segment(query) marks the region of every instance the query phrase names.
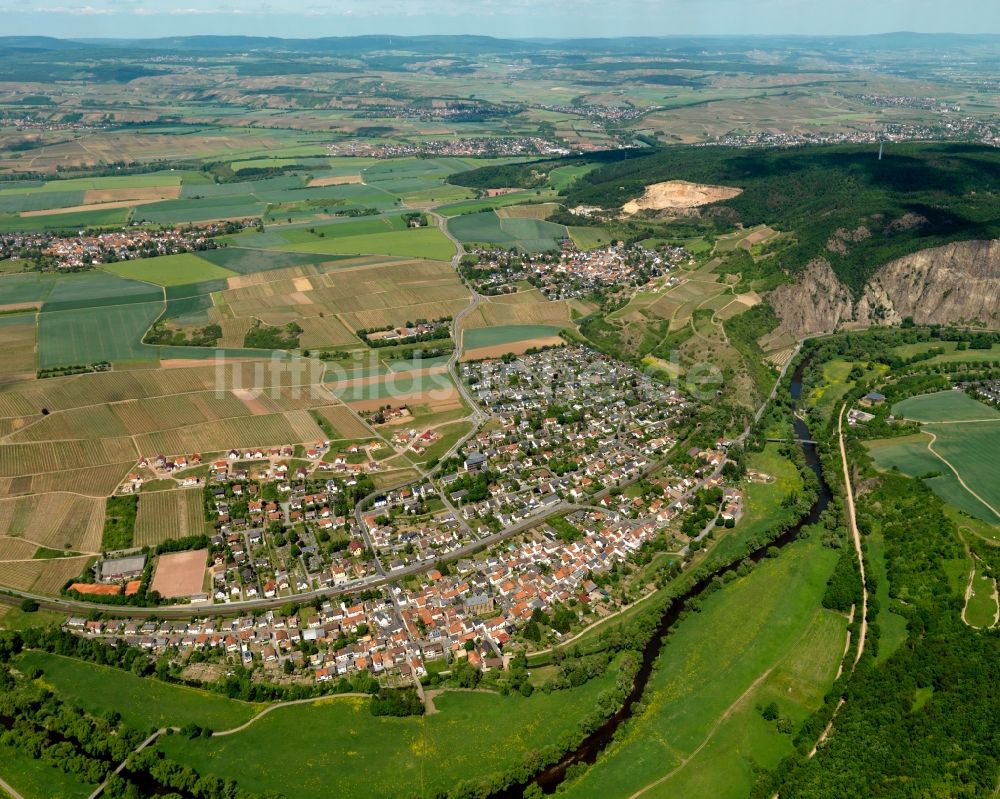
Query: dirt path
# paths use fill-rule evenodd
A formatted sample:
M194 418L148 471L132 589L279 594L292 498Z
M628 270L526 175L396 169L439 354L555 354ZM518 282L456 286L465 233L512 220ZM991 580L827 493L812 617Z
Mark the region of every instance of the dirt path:
M0 777L0 788L9 795L11 799L26 799L8 783Z
M862 589L862 602L858 645L854 663L855 667L864 652L867 635L868 594L860 533L857 525L855 504L842 427L843 418L847 405L843 404L838 419L838 434L839 446L842 464L849 523L851 534L857 558Z
M703 741L688 755L682 759L676 767L666 774L630 795L627 799L635 799L655 787L665 782L681 770L709 744L721 725L731 718L744 702L771 674L778 664L776 664L768 669L755 680L724 712L711 727Z
M222 737L242 732L259 720L273 711L282 708L315 703L326 700L347 697L367 697L371 695L364 693L350 692L346 693L330 694L322 696L276 703L265 708L242 725L226 730L213 732L212 737Z

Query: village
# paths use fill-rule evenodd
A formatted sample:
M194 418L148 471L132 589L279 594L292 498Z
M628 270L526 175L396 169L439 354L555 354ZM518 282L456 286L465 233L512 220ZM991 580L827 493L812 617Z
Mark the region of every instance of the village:
M682 247L666 245L653 249L637 244L627 245L618 241L590 250L582 250L567 239L559 251L532 254L492 247L474 248L462 261L462 274L472 282L478 292L488 295L516 293L519 282L525 281L539 288L546 297L552 301L587 296L601 289L644 286L652 279L666 274L675 266L692 262L692 255Z
M507 137L485 136L484 137L430 140L415 142L379 143L356 140L334 143L328 149L332 155L382 158L392 158L422 156L453 157L509 157L531 155L561 156L570 154L570 149L538 137Z
M529 648L595 622L651 588L642 567L654 552L665 553L662 568L677 569L719 525L733 526L743 513L742 490L724 484L725 442L712 449L691 451L689 467L663 466L690 403L675 389L659 384L633 367L580 346L462 366L462 378L493 419L433 475L397 489L377 493L362 463L353 464L323 441L300 452L293 447L231 452L202 465L200 457L156 458L144 469L183 480L186 470L208 468L203 490L207 516L216 533L194 543L202 549L156 554L155 570L145 554L114 554L96 566L94 588L126 586L125 596L139 592L144 579L163 598L190 602L193 620L177 622L70 619L67 628L80 635L127 642L159 654L241 663L293 679L323 682L362 670L405 682L425 676L430 662L454 663L459 658L480 669L502 668L512 643ZM212 605L247 609L237 618L213 618ZM411 432L400 430L391 446L419 446ZM283 603L281 611L253 609L260 599ZM406 417L404 408L390 408L382 413ZM295 467L295 454L316 462Z
M136 227L118 231L108 231L90 234L84 231L69 236L50 233L14 233L0 234L0 260L7 258L13 261L24 259L34 261L40 269L50 267L65 270L85 269L92 265L212 249L218 247L214 237L235 232L253 224L249 221L240 224L232 221L196 227L188 226L174 228L156 229Z

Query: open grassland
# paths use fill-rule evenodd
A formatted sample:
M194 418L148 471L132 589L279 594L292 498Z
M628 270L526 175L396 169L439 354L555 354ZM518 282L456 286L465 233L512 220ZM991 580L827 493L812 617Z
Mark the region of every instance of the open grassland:
M105 508L103 499L80 496L68 493L49 493L0 500L0 535L14 537L30 543L36 548L43 547L59 550L65 549L83 553L95 553L100 551Z
M112 711L120 713L124 722L140 729L150 729L165 726L182 726L193 723L216 730L223 730L242 724L254 716L263 706L234 700L202 690L167 684L154 679L138 677L122 670L42 652L27 652L17 662L26 668L35 667L43 669L43 682L66 701L79 705L89 712L96 714Z
M149 493L142 493L139 499L134 538L134 547L155 546L165 541L206 533L211 529L204 518L203 499L201 488L168 491L160 491Z
M922 342L897 346L891 351L901 357L907 358L936 349L944 350L943 354L936 355L928 360L927 364L955 362L959 361L963 362L1000 361L1000 347L994 345L988 349L970 349L958 350L958 342L935 341L937 342Z
M41 760L31 758L26 754L10 746L0 744L0 756L3 760L3 778L25 799L87 799L97 785L80 782L72 775L68 775L60 769ZM0 796L8 797L6 793L0 793Z
M986 573L978 563L972 572L970 582L968 586L963 618L970 626L981 629L993 627L997 623L998 612L997 581Z
M573 797L628 796L641 790L650 796L679 796L747 797L757 768L771 768L792 751L791 738L778 732L774 723L765 723L754 705L775 700L781 713L797 724L820 705L839 664L845 640L846 620L820 608L820 601L838 556L814 537L789 546L777 558L764 560L747 576L739 578L704 599L701 612L680 621L664 647L644 697L645 708L622 736L580 779L569 785L566 794Z
M325 799L330 796L378 796L391 797L432 796L449 790L464 779L477 779L519 763L533 751L557 740L591 710L599 693L610 685L613 675L607 674L575 689L525 697L504 697L488 692L447 692L435 698L437 713L422 717L396 718L371 716L367 699L356 697L333 697L300 707L276 710L233 736L192 741L174 735L157 745L167 753L198 770L238 779L244 789L259 791L282 791L294 783L296 799ZM264 747L285 766L277 771L266 759L253 755ZM472 729L490 730L488 735L469 735Z
M1000 412L957 391L946 391L911 398L897 404L893 410L900 416L922 422L922 434L867 443L868 449L880 469L896 468L910 476L925 477L928 485L946 502L990 524L1000 523L1000 489L995 477L995 453L1000 445Z
M143 281L166 287L227 278L238 273L207 261L192 252L151 258L123 261L113 264L107 264L103 268L122 277Z

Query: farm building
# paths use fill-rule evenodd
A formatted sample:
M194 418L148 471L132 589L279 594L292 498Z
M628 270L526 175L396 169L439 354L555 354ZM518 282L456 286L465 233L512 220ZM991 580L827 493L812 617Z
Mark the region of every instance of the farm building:
M108 559L101 562L99 568L99 579L103 581L112 581L131 578L141 575L145 567L146 561L146 555L137 555L126 557Z

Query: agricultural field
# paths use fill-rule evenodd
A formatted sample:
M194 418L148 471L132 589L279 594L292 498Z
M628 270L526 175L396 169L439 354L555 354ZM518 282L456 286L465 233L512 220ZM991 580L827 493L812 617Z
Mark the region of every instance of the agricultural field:
M558 249L560 241L567 237L566 227L534 218L500 218L499 213L491 210L449 218L448 225L450 233L464 244L494 244L505 248L516 247L527 252L539 252Z
M847 619L820 607L820 601L838 556L815 537L790 545L778 559L765 559L748 575L735 580L703 600L701 611L678 623L662 651L646 692L645 708L624 734L582 777L567 786L567 797L624 796L640 790L657 797L684 795L742 798L748 795L758 768L772 768L793 750L790 736L779 732L774 722L765 722L756 708L776 701L780 713L797 726L820 705L834 677L844 649Z
M37 316L34 312L0 316L0 338L3 342L3 348L0 354L0 390L6 385L34 376L36 365Z
M469 328L463 331L463 360L471 360L479 358L496 357L507 352L520 353L529 348L566 343L559 336L560 327L548 325L515 325Z
M69 550L81 553L99 553L104 517L104 499L78 496L68 493L50 493L39 495L0 499L0 535L28 542L36 549L43 547L55 550Z
M125 278L143 281L165 287L181 285L228 278L238 273L213 264L192 253L185 253L152 258L131 260L105 265L104 269Z
M1000 443L1000 412L958 391L946 391L909 398L893 407L893 412L904 418L921 422L922 433L910 436L865 443L879 469L897 468L910 476L925 478L925 482L946 502L989 523L1000 523L1000 491L994 478L993 455Z
M145 492L140 495L138 506L133 543L136 547L155 546L166 541L206 533L211 529L205 520L202 492L200 488L168 491Z

